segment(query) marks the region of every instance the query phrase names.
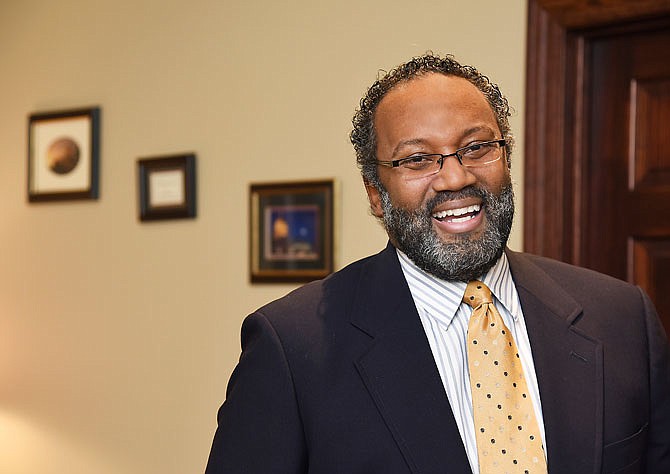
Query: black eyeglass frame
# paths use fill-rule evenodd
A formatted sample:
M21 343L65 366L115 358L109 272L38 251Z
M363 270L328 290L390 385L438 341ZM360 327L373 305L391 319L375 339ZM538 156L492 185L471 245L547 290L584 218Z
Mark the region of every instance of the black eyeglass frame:
M476 167L480 165L464 165L461 155L466 151L474 147L494 144L498 144L503 149L506 145L508 140L504 139L499 139L475 143L458 149L454 152L447 154L432 153L416 155L389 161L375 160L376 164L395 168L400 166L404 163L421 157L432 156L440 156L437 161L439 164L439 170L441 170L445 159L452 156L456 157L462 166L471 167ZM497 161L501 158L497 159L483 164L480 166L483 166Z

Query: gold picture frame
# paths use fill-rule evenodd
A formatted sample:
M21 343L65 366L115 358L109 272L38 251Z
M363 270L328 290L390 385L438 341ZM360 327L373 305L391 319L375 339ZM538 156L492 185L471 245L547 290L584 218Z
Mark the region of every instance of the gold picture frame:
M333 271L333 218L334 180L254 184L250 184L250 282L307 282L325 277Z

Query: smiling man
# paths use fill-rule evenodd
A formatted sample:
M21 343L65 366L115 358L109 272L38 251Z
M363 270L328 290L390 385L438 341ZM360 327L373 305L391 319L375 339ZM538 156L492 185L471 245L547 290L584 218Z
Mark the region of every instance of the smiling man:
M376 132L376 165L385 165L368 180L367 188L373 214L382 220L393 244L424 270L443 279L468 281L483 275L501 255L511 228L514 207L508 161L505 152L506 143L491 107L484 96L474 85L464 78L439 74L429 74L398 85L381 100L376 110L374 121Z
M351 136L372 212L388 232L389 244L383 252L352 264L321 281L311 283L249 315L242 328L242 356L230 380L207 468L207 474L254 473L484 473L670 473L670 366L667 340L650 300L639 288L597 273L506 249L514 209L510 170L513 141L508 122L509 106L497 87L475 69L448 58L429 54L413 59L378 79L368 90L355 115Z

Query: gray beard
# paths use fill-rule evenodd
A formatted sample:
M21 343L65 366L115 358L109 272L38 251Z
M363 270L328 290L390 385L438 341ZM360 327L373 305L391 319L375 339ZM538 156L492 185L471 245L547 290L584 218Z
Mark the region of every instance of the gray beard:
M421 269L443 280L467 282L479 278L487 272L501 256L510 234L514 211L514 197L511 183L507 183L498 196L483 188L471 186L457 192L444 192L437 195L420 208L410 211L394 206L387 191L383 188L379 189L383 211L382 222L393 244L404 253ZM478 239L466 234L454 234L452 242L443 242L433 228L431 210L441 203L467 197L478 197L482 199L482 208L487 220L483 234Z

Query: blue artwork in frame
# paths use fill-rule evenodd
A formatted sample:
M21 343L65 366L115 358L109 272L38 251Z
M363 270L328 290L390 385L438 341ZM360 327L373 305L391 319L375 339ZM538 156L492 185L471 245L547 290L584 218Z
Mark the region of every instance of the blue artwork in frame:
M251 237L250 272L251 282L303 282L325 277L333 271L333 180L303 182L252 184L250 188L250 231Z

